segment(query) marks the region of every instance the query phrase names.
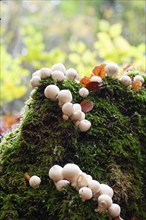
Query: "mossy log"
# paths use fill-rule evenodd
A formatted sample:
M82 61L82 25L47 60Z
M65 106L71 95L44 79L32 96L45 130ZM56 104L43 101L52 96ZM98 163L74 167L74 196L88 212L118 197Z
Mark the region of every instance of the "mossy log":
M105 77L104 82L102 87L90 93L86 100L94 102L94 108L90 111L86 113L86 117L92 124L91 128L86 132L81 132L70 119L66 121L62 119L62 111L57 102L52 101L44 97L44 90L46 86L55 82L49 78L41 81L41 86L37 89L32 98L27 101L22 119L19 127L4 137L0 147L0 157L1 161L0 168L0 220L42 220L106 220L110 219L107 213L100 214L94 211L97 206L97 202L90 200L82 202L77 191L70 186L61 191L57 191L53 182L48 175L49 169L55 164L63 166L67 163L75 163L85 172L89 174L101 183L106 183L113 188L114 192L113 201L121 206L121 217L126 220L130 219L133 215L142 220L146 219L146 119L146 90L145 86L138 92L127 88L117 79ZM68 89L72 92L73 98L73 103L79 103L84 100L77 92L83 86L79 83L67 79L56 84L61 89ZM35 175L41 177L41 183L39 188L33 189L29 184L24 177L24 172L28 172L30 176Z

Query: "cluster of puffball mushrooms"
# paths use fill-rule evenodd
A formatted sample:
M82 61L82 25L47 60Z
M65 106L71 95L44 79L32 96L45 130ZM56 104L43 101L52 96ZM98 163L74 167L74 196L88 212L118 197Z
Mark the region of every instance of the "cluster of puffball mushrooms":
M78 103L72 103L72 98L73 100L72 94L69 89L66 89L60 90L58 86L54 84L50 84L52 85L49 85L45 88L44 93L45 97L51 100L52 101L58 101L58 105L62 108L63 115L63 119L66 120L71 119L82 132L86 132L91 126L91 122L85 119L85 114L82 110L81 105ZM51 76L54 81L59 82L65 79L66 78L68 78L72 80L77 80L78 78L78 74L76 70L72 68L66 70L63 64L59 63L54 65L50 68L43 68L39 70L32 74L32 78L30 82L32 86L32 87L36 87L40 86L40 83L41 79L44 79ZM82 97L87 97L89 93L88 89L87 89L83 87L79 91L79 95Z
M56 165L50 168L48 176L53 180L57 190L60 191L65 187L70 184L73 187L78 191L82 201L83 202L87 200L93 199L93 200L98 202L98 207L94 210L97 212L101 213L106 211L112 219L113 218L119 217L120 220L120 214L121 210L120 206L112 201L113 193L113 189L109 186L106 184L101 184L97 181L92 179L92 176L89 175L81 171L81 169L77 165L72 163L68 163L63 167Z

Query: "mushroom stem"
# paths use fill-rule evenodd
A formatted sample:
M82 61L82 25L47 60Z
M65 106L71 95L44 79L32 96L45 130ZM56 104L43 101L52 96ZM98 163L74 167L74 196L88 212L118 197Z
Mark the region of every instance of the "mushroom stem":
M29 181L30 179L30 177L27 171L26 173L25 171L24 176L25 180Z

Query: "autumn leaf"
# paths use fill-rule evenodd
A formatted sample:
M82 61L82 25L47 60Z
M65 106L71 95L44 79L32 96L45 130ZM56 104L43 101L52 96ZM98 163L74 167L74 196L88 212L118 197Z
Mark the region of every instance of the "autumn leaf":
M83 77L80 81L80 83L84 85L85 86L90 82L90 78L89 78L85 76L86 77Z
M84 100L80 103L80 104L82 108L82 111L86 113L87 112L91 111L93 109L94 105L94 103L90 101Z
M106 75L106 73L104 69L106 65L107 64L100 64L102 65L95 66L93 70L92 71L93 75L100 76L102 78L104 78Z

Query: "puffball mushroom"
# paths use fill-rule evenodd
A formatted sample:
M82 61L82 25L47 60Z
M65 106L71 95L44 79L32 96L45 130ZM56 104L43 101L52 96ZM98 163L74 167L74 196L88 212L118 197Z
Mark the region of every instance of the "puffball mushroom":
M78 110L80 110L81 112L82 109L80 104L77 103L73 104L73 106L74 112Z
M85 132L89 130L91 126L91 122L85 119L83 120L81 120L78 125L78 126L80 130L80 131Z
M85 88L81 88L79 91L79 95L84 98L85 96L86 98L89 94L89 90Z
M53 77L51 78L58 82L62 81L65 77L63 72L59 70L55 70L57 71L53 71L51 75Z
M78 110L74 112L73 113L71 117L72 120L76 122L76 121L80 121L85 119L85 113L81 112L83 111Z
M60 91L59 91L58 95L59 105L61 106L67 102L71 102L72 100L72 95L70 91L71 90L62 90Z
M130 77L126 75L123 75L120 79L121 83L126 86L130 86L132 83L132 81Z
M86 173L83 172L78 176L76 185L76 189L79 189L83 187L87 187L88 185L88 178Z
M88 186L92 191L93 195L94 195L100 191L100 183L98 181L94 180L90 180L89 182L88 180Z
M51 68L52 73L53 72L57 70L58 72L58 70L64 73L64 76L66 74L66 70L65 66L61 63L56 63L58 64L54 64Z
M68 78L72 80L76 79L77 77L78 79L78 74L76 70L72 68L69 68L66 72L67 79Z
M41 182L41 180L38 176L34 175L35 176L30 177L29 182L30 186L34 188L34 189L39 187L39 186Z
M100 195L98 198L98 207L95 211L99 212L100 213L104 212L105 210L109 208L112 204L112 200L110 196L106 195Z
M57 190L60 191L64 188L63 187L67 186L70 182L66 180L60 180L56 182L55 185Z
M62 111L65 115L70 116L73 114L73 104L70 102L66 102L62 107Z
M83 202L92 198L92 193L91 189L90 189L87 187L82 187L79 191L80 196Z
M119 205L114 203L109 207L108 212L111 218L114 218L120 216L121 209Z
M54 181L58 181L63 179L63 175L62 174L63 168L62 167L58 165L54 165L51 169L50 167L49 173L50 174L48 174L50 178Z
M32 87L36 87L40 86L40 82L41 80L40 76L36 75L34 76L33 77L30 81L30 82L32 86Z
M45 88L44 93L44 94L46 97L47 98L53 101L55 101L57 98L58 94L60 90L58 87L59 86L53 85L49 85Z
M51 69L49 68L43 67L45 68L40 69L40 75L41 79L43 79L47 78L51 76Z
M91 82L95 82L102 83L102 78L98 76L92 76L90 80Z
M143 84L144 82L144 78L142 76L138 75L136 75L133 80L134 82L138 80L139 81Z
M105 194L111 197L112 199L113 195L113 189L109 186L106 184L100 184L100 195Z
M119 69L119 66L116 64L112 62L111 62L107 64L104 69L107 75L111 77L115 77L118 73Z
M32 75L32 79L34 76L40 76L40 70L35 71Z
M80 168L75 164L71 163L67 163L69 164L66 164L63 168L62 172L63 178L67 180L72 182L76 181L77 178L81 172Z

